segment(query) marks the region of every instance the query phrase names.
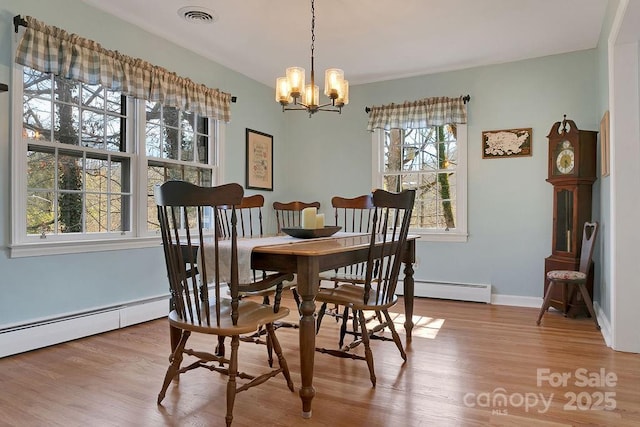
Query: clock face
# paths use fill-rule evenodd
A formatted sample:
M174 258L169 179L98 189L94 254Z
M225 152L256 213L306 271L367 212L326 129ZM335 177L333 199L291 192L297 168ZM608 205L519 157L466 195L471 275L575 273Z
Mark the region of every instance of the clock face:
M572 173L575 165L575 159L573 147L571 145L568 141L564 141L560 146L561 149L558 153L556 159L556 166L559 173L564 174L568 174Z

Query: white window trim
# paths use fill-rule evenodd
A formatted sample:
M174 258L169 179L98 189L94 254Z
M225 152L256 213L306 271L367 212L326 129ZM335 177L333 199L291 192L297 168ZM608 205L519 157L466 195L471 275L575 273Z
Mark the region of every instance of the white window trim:
M468 242L467 216L468 218L467 206L467 152L468 138L467 129L468 125L458 125L457 134L457 138L458 142L464 142L458 144L458 164L456 168L457 178L456 183L457 187L456 194L456 210L457 214L456 221L457 226L455 231L434 230L411 228L409 233L420 236L417 242ZM384 157L383 155L384 139L384 131L380 129L375 129L372 135L372 142L374 149L372 149L372 178L373 188L383 188Z
M127 152L130 157L133 170L131 191L138 191L133 196L135 207L132 211L131 224L135 224L138 235L131 231L118 233L101 234L100 240L90 234L79 235L73 240L62 240L50 234L42 242L30 237L24 238L18 230L26 230L26 193L27 185L26 172L26 147L22 143L22 121L23 101L22 90L15 89L23 80L22 66L13 64L12 80L10 124L12 130L10 143L11 153L11 177L10 192L11 208L10 212L11 242L8 246L11 258L96 252L157 247L161 246L161 239L157 232L146 232L146 216L141 215L141 209L146 206L146 181L140 175L140 171L146 170L146 154L141 148L145 139L144 126L139 126L135 134L128 144L133 144L133 150ZM209 151L218 161L213 170L213 184L222 183L225 139L225 124L219 120L210 138L216 142L214 147L216 154ZM137 129L133 129L132 122L139 122L140 108L136 106L144 103L130 100L128 106L134 111L133 120L127 120L128 134L131 135ZM14 42L14 52L16 47Z

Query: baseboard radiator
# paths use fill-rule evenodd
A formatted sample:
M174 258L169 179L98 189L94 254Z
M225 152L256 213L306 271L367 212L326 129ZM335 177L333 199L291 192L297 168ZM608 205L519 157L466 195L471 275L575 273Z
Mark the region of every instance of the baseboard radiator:
M117 329L167 316L169 307L168 296L153 298L107 307L40 320L24 324L5 327L0 327L0 358L57 344Z
M424 297L476 302L491 303L491 296L492 288L490 284L475 284L448 282L415 280L414 293L416 297ZM398 290L402 291L402 286L398 286Z

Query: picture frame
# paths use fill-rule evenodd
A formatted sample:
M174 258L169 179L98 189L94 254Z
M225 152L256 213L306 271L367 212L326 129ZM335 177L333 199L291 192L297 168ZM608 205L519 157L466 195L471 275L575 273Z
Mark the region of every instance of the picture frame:
M606 110L601 120L600 125L601 158L601 176L605 177L610 175L610 127L609 110Z
M246 188L270 191L273 191L273 136L262 132L246 128Z
M485 131L482 132L482 156L484 159L491 158L504 158L515 157L532 156L532 128L516 128L514 129L509 129Z

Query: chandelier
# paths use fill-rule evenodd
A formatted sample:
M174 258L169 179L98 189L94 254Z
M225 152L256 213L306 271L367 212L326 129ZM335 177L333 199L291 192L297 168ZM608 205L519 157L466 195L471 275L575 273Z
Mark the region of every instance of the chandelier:
M333 67L325 71L324 93L331 101L320 105L319 98L319 87L315 84L314 61L315 29L315 11L314 0L311 0L311 10L312 14L311 27L311 83L305 86L305 69L300 67L290 67L286 69L286 76L277 78L276 85L276 101L280 103L283 111L292 110L307 111L310 116L319 111L328 111L341 113L342 107L348 103L348 81L344 79L344 71Z

